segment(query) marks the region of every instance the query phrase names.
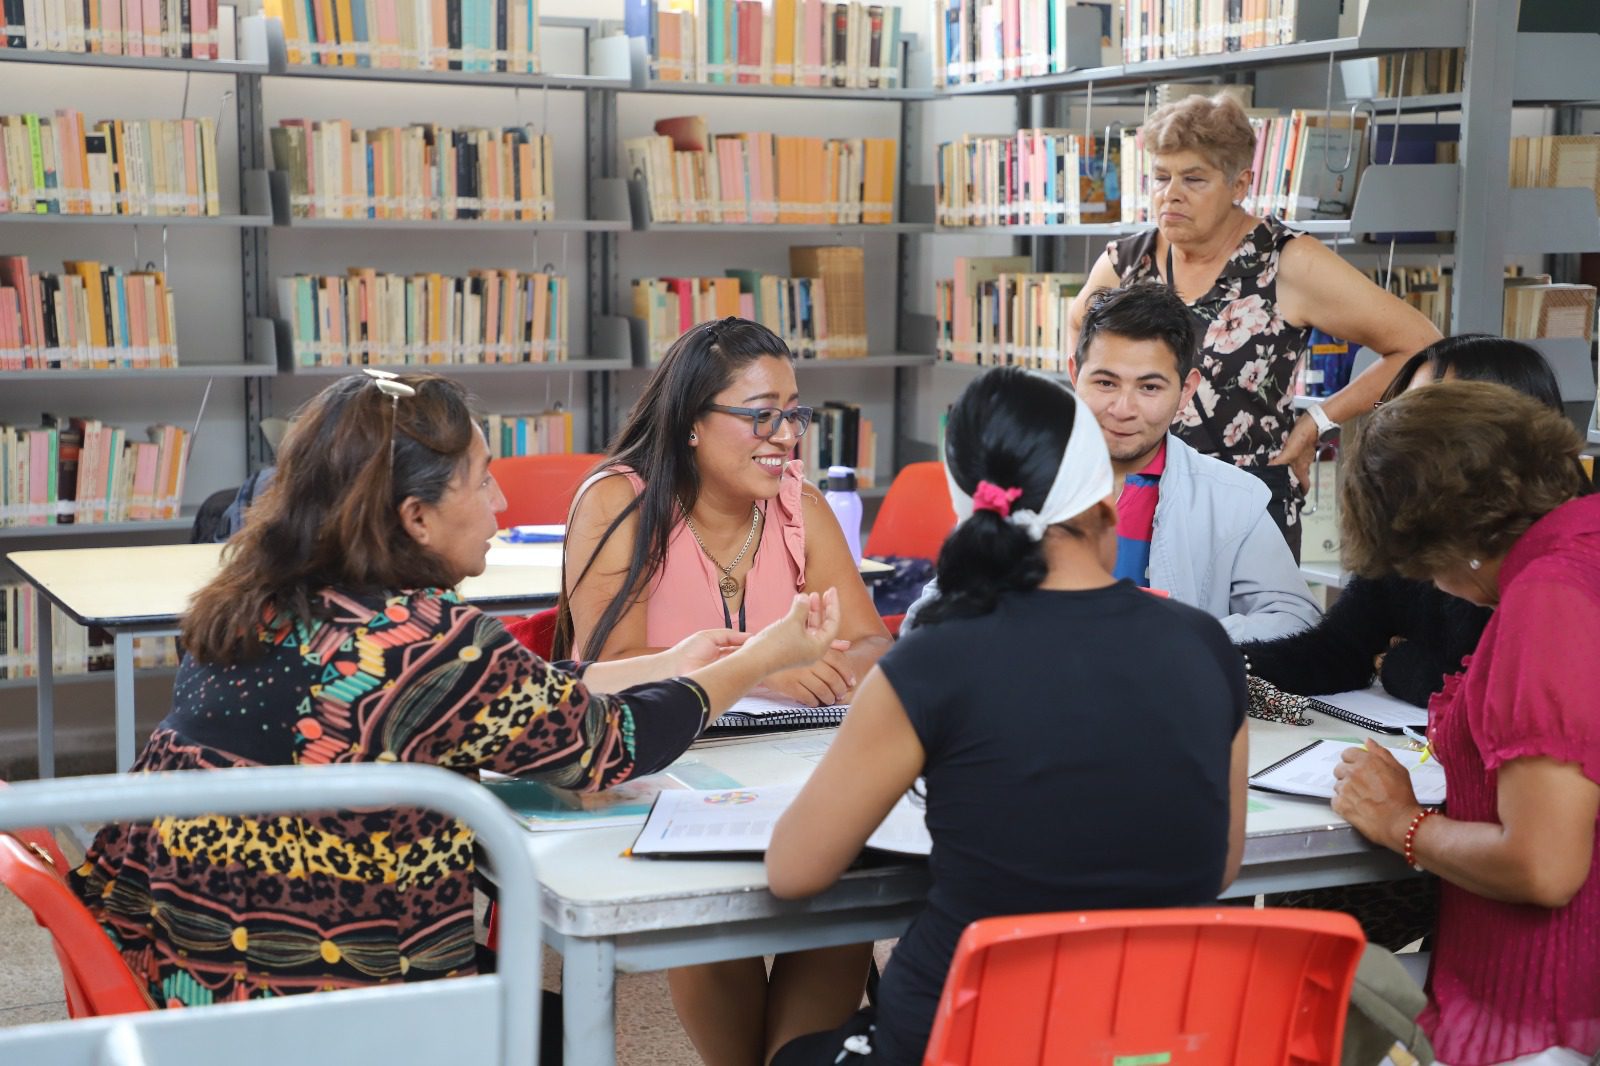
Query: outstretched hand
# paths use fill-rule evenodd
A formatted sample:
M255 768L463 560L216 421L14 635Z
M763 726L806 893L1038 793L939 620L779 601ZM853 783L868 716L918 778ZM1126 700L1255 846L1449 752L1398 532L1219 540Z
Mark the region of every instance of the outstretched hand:
M751 634L728 629L697 631L663 653L668 667L666 673L670 676L683 675L716 662L726 654L746 643Z
M773 623L750 638L746 645L746 650L766 655L769 659L768 674L813 663L829 651L837 636L840 623L840 610L836 589L830 588L822 594L797 594L786 616Z

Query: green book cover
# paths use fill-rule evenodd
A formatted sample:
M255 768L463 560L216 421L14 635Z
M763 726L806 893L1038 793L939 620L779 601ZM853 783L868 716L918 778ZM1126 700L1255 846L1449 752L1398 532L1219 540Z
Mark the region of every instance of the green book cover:
M725 21L723 4L735 2L735 0L707 0L705 14L707 25L707 55L708 81L716 83L734 80L724 75L723 66L726 62Z
M45 201L46 182L41 137L39 115L30 113L23 116L27 127L36 203L33 210L37 213L48 213L48 205Z

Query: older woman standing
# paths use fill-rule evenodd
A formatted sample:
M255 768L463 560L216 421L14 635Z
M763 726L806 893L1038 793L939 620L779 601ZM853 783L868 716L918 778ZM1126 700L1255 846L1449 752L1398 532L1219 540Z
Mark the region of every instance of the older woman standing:
M1173 287L1202 322L1201 382L1193 401L1181 411L1173 432L1199 451L1230 461L1261 476L1273 493L1270 509L1298 559L1300 538L1299 508L1316 440L1336 425L1370 409L1408 356L1440 337L1422 314L1379 288L1317 240L1294 231L1277 219L1256 217L1241 207L1251 182L1255 135L1243 110L1231 96L1189 97L1153 112L1143 129L1152 157L1152 207L1156 229L1110 243L1073 306L1071 346L1092 292L1147 278ZM1292 379L1314 328L1380 352L1384 359L1295 422L1292 410Z
M1510 1062L1557 1066L1586 1064L1600 1042L1600 672L1600 505L1576 460L1582 441L1562 416L1508 388L1484 383L1445 381L1386 403L1354 437L1341 496L1343 545L1349 565L1368 577L1394 572L1495 610L1464 673L1451 678L1430 704L1430 742L1447 775L1447 800L1443 813L1418 805L1405 769L1383 748L1352 749L1339 769L1333 807L1362 833L1443 881L1427 1008L1420 1018L1442 1063L1471 1066Z

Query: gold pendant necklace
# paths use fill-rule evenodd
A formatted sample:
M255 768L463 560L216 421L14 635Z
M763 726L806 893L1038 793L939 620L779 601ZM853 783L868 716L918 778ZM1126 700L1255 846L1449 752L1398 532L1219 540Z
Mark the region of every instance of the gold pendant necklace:
M721 565L706 546L698 531L689 517L689 511L679 500L679 505L684 515L684 521L692 535L704 554L723 575L718 583L722 596L726 599L732 599L737 596L740 590L740 583L732 576L732 572L742 560L752 544L760 517L760 511L756 505L752 504L752 523L745 542L732 562L725 567Z

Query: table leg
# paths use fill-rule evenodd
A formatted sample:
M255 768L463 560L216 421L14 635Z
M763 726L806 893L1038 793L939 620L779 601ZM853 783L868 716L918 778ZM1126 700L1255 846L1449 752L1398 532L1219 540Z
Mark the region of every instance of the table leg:
M114 633L115 740L116 771L120 773L129 771L135 760L135 709L134 676L135 672L134 635L130 632L119 630Z
M562 983L565 1066L615 1066L615 944L609 940L569 938L563 951Z
M53 623L51 603L42 591L36 590L36 625L35 630L37 665L37 742L38 776L41 780L55 777L53 678Z

